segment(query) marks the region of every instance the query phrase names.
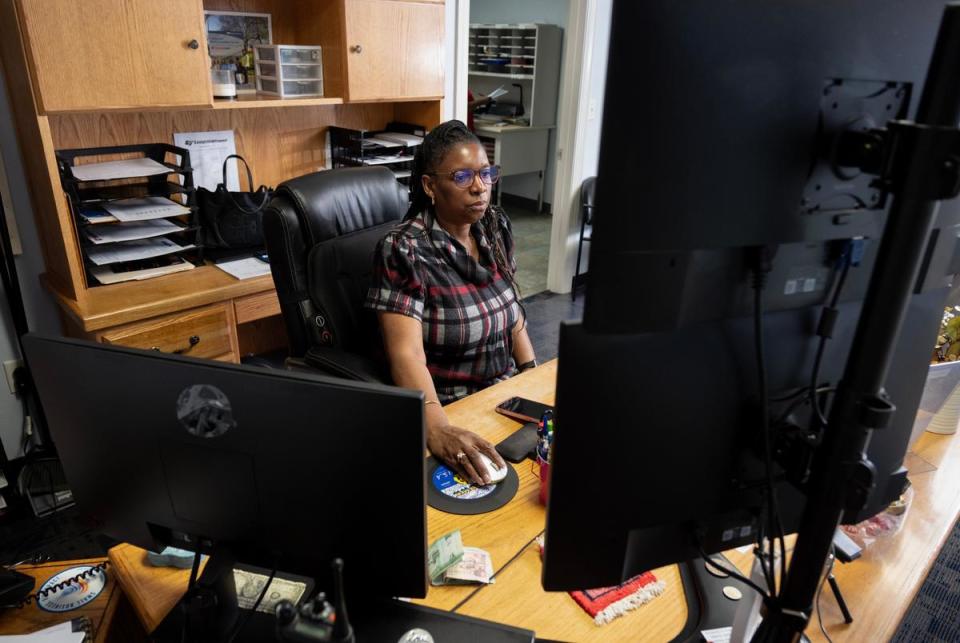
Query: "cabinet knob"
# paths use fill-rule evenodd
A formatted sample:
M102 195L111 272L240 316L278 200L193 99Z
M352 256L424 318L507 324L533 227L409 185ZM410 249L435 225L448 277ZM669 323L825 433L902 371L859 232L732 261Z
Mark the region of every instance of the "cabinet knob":
M362 46L359 44L350 47L350 51L357 54L362 53Z
M198 40L194 39L193 39L187 43L187 46L191 49L195 50L199 48L199 44Z

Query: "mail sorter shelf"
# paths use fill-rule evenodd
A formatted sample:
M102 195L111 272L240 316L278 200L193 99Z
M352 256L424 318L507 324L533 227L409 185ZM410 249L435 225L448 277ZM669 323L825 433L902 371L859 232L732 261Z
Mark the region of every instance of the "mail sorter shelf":
M489 114L507 119L513 124L537 126L555 126L559 88L562 29L556 25L525 23L521 24L471 24L468 51L469 88L474 95L488 95L499 88L507 91L496 99L497 103L486 108ZM497 110L511 105L513 114ZM520 105L523 109L521 114L515 113Z
M56 154L62 185L73 215L77 241L84 261L88 288L126 281L141 280L191 269L203 261L198 210L189 152L185 149L162 143L109 147L58 150Z
M373 131L344 128L333 126L329 127L330 145L330 156L333 167L375 166L380 165L387 167L402 184L409 185L416 148L425 133L425 127L408 123L390 122L384 130Z

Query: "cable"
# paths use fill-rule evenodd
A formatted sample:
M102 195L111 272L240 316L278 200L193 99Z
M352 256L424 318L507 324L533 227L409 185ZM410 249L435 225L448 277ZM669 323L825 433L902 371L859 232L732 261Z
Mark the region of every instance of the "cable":
M778 417L776 421L779 423L785 420L801 405L810 403L809 389L805 387L802 392L803 397L800 397L794 400ZM832 393L836 391L838 387L828 386L822 386L816 389L816 395L822 395L828 393Z
M274 567L271 572L260 594L252 607L247 613L229 638L227 643L232 643L244 628L257 610L266 594L271 583L275 576L278 567Z
M494 578L514 562L519 556L523 554L530 545L536 541L539 537L545 533L545 529L533 537L518 550L518 552L499 568L496 570L491 578ZM455 612L480 591L488 585L482 584L469 593L466 597L456 604L450 611Z
M764 550L764 539L769 537L765 523L767 522L764 514L768 509L769 503L765 487L762 491L763 494L762 501L763 512L760 517L757 533L756 546L754 551L754 555L759 557L759 562L767 587L772 590L774 583L772 564Z
M770 402L781 402L790 400L800 396L804 396L808 394L810 388L806 387L797 387L793 392L789 393L785 393L779 396L770 397Z
M843 265L833 289L828 306L823 309L820 324L817 332L820 337L810 382L809 391L815 417L822 427L826 426L827 422L819 403L819 397L816 392L819 385L819 376L827 341L832 335L832 329L835 324L838 313L836 308L850 268L854 261L853 256L853 243L851 240L843 251L839 260Z
M770 430L770 405L765 357L763 313L763 295L769 270L769 257L764 256L766 249L761 248L759 260L753 271L754 307L754 336L759 395L761 407L760 421L763 440L766 477L767 496L766 500L768 529L767 533L768 561L761 555L761 562L768 580L771 596L778 596L775 574L773 566L776 559L775 542L779 539L781 555L781 583L785 576L785 562L783 554L785 547L783 529L779 516L779 510L773 478L773 460ZM763 544L761 539L761 552Z
M109 564L106 560L77 575L56 584L48 588L39 590L27 596L16 604L2 607L13 607L21 609L31 603L63 589L82 580L104 572Z
M823 625L822 614L820 608L820 597L822 593L824 584L826 584L827 580L832 572L832 570L835 559L830 562L830 567L825 575L817 592L815 604L816 608L819 627L823 635L826 639L828 643L834 643Z

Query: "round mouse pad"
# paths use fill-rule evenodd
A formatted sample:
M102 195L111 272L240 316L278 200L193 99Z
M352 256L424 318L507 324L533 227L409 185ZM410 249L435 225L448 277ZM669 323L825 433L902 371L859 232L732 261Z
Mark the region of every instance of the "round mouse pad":
M495 484L477 486L463 479L448 467L431 456L427 458L426 466L427 472L427 502L430 506L447 513L466 515L485 513L499 508L508 503L517 493L519 486L519 478L513 466L507 464L507 474L504 480Z

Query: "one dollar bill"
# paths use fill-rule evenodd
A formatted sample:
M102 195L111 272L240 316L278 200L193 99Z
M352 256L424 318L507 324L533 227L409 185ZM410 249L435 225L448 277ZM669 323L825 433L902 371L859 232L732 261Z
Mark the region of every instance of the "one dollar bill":
M256 611L272 614L277 603L283 600L290 600L295 606L306 591L306 584L275 577L271 582L259 606ZM269 577L244 570L233 569L238 607L245 609L252 609L264 588Z

